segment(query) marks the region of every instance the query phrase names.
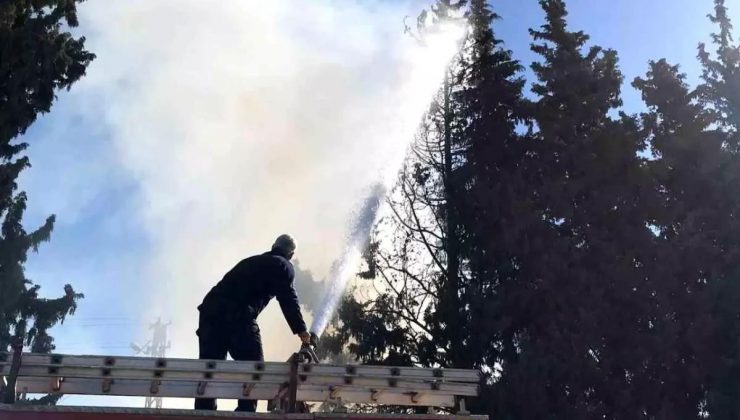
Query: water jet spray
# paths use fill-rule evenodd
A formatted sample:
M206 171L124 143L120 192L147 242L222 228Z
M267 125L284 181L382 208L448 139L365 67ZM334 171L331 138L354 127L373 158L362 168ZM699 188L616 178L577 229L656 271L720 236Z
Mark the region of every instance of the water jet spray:
M326 328L337 306L352 272L356 268L364 249L367 245L372 228L376 222L379 208L386 194L386 187L381 184L376 184L362 204L359 211L353 219L352 227L348 236L345 248L341 255L332 263L327 289L312 324L310 330L318 339Z
M310 330L317 338L321 336L331 320L354 269L358 266L363 251L368 243L372 228L376 223L380 206L396 178L405 158L412 135L407 142L397 142L387 156L384 172L381 177L381 181L374 185L353 219L343 252L333 263L330 270L328 285L322 302L317 311ZM442 66L446 69L453 55L460 47L460 41L467 36L468 27L460 21L450 21L435 24L428 28L421 38L414 37L421 47L417 52L422 61L429 62L431 57L435 57L431 62ZM424 89L436 88L441 82L444 71L440 71L437 85L424 83ZM429 94L428 101L433 97L433 91L413 91L414 96ZM421 119L423 113L418 116Z

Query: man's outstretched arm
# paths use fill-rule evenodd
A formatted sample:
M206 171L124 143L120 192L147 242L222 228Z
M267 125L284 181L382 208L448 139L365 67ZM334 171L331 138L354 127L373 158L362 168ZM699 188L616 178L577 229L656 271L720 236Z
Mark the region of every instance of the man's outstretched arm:
M301 336L301 340L305 342L310 338L301 311L298 297L294 285L294 273L292 267L286 266L286 272L284 277L280 279L276 297L279 303L284 316L290 327L293 333ZM304 340L304 335L309 338Z

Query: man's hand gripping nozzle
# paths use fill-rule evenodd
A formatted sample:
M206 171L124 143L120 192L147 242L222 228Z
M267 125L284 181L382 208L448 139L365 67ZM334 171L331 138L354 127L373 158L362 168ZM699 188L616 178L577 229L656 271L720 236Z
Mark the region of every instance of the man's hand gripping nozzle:
M298 353L305 363L319 363L319 360L315 352L315 349L318 344L318 336L315 332L310 332L310 339L308 343L302 343L301 347Z

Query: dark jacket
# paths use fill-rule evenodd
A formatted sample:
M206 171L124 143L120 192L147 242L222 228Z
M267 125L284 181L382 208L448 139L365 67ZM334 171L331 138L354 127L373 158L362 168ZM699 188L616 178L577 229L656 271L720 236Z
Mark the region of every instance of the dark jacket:
M292 265L287 259L273 252L269 252L242 260L224 276L222 280L211 289L198 308L202 314L208 313L217 316L233 319L239 322L248 321L254 321L273 297L277 298L283 313L294 335L307 330L302 316L296 291L293 284L294 276L294 270Z

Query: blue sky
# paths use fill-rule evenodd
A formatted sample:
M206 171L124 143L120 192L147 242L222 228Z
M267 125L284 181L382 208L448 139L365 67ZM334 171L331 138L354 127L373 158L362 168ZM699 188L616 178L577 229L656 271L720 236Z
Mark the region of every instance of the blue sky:
M152 234L152 225L167 225L167 216L197 211L199 219L224 217L193 232L213 230L228 223L231 211L249 213L249 205L230 210L226 199L215 214L196 205L199 195L186 196L184 200L172 200L168 193L193 186L208 195L209 184L198 182L224 165L184 169L183 175L195 170L195 178L171 179L153 191L146 182L161 164L163 173L167 171L167 153L144 165L139 154L159 150L159 144L182 134L177 111L158 119L159 125L146 125L146 131L137 130L140 121L162 107L175 107L177 100L149 99L138 104L141 86L156 87L158 72L147 62L165 61L178 64L178 50L158 49L157 45L177 42L178 33L146 36L147 50L138 55L124 49L133 46L121 32L120 21L129 17L145 28L145 14L157 8L151 4L177 4L184 20L192 2L134 0L118 4L109 12L93 0L80 5L82 17L80 32L88 36L89 46L101 57L90 67L90 76L68 92L61 92L50 114L42 117L25 135L33 167L23 174L20 186L30 194L26 222L30 229L50 214L57 214L57 224L51 242L41 248L39 254L31 256L26 268L29 277L41 285L43 294L56 297L67 282L86 295L76 316L53 330L60 352L77 353L130 354L128 342L145 339L147 322L157 313L147 295L171 296L170 306L178 306L178 293L162 295L162 291L179 285L170 278L182 273L172 258L197 258L198 254L165 254L166 239ZM570 28L585 30L593 43L618 50L626 82L645 73L648 60L664 58L679 64L693 82L699 77L695 48L713 29L704 15L712 11L711 0L569 0ZM535 0L501 0L493 3L501 18L494 29L525 65L537 58L529 51L529 28L542 24L542 13ZM371 43L392 38L372 35L372 24L365 30L358 19L352 32L330 31L318 37L296 20L280 21L291 28L291 34L309 34L297 44L316 44L331 50L332 41L347 35L332 53L344 57L347 49L372 48L374 55L360 56L361 60L383 62L383 54L394 52L391 47ZM359 11L323 14L321 19L380 14L372 19L386 22L389 33L400 32L402 16L416 10L423 1L404 2L402 6L364 7L371 2L356 1ZM322 219L325 207L349 208L351 199L340 194L309 194L299 197L286 193L293 208L306 207L306 200L318 200L323 207L314 216L304 215L316 229L333 230L337 219ZM339 72L343 77L317 81L330 89L334 85L368 90L368 95L377 91L377 81ZM629 112L640 112L640 96L628 86L624 89L625 107ZM327 145L317 143L316 155L307 147L302 159L325 159L332 151L320 151ZM346 179L328 173L328 192L341 191ZM172 247L206 247L216 239L204 237L191 245L177 239ZM186 332L192 330L193 315L171 320ZM365 96L346 98L340 88L326 94L363 105ZM258 252L264 242L228 241ZM727 5L740 22L740 0L730 0ZM212 272L224 272L234 255L232 251ZM313 84L311 71L294 76L307 79L307 90ZM260 176L271 178L275 167L268 165ZM149 106L155 111L135 113L126 110ZM376 65L375 78L382 80L383 65ZM140 144L125 139L147 134ZM220 114L216 112L209 122L218 127ZM303 241L315 249L322 245L308 238ZM259 97L268 102L275 101L265 90ZM178 151L178 157L193 152L189 146ZM299 179L285 181L286 189L292 189ZM274 209L284 204L276 193ZM190 298L182 311L193 311ZM193 223L191 219L183 218L171 223ZM325 254L336 253L329 241ZM199 285L192 296L198 296L205 286ZM205 22L201 29L206 34L212 30ZM314 127L309 119L301 127ZM164 150L181 145L169 143ZM249 158L239 164L249 167Z

